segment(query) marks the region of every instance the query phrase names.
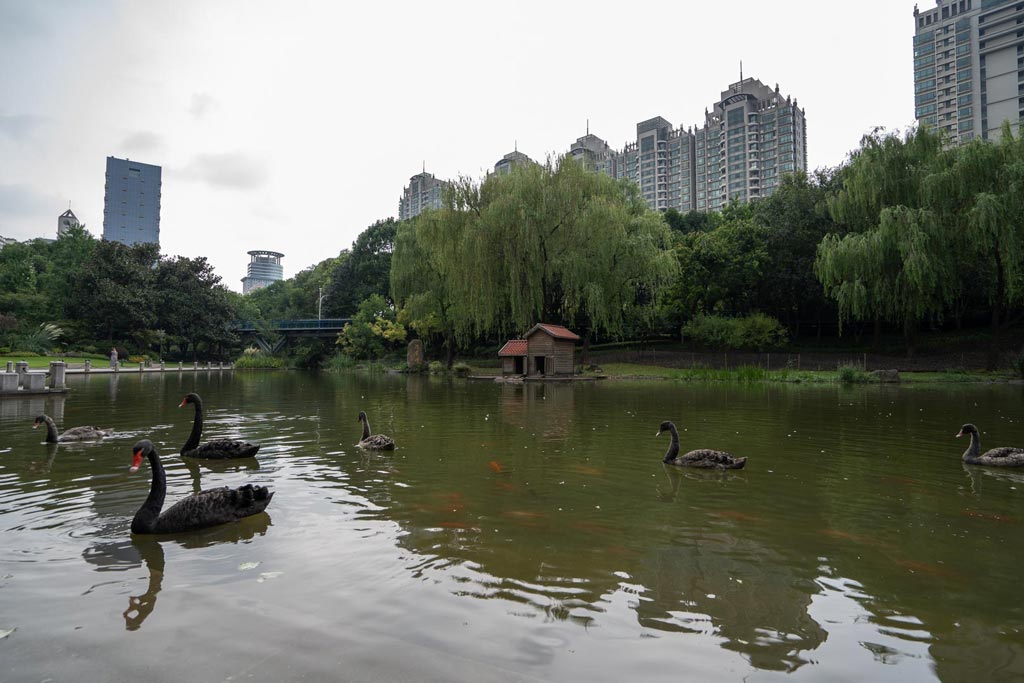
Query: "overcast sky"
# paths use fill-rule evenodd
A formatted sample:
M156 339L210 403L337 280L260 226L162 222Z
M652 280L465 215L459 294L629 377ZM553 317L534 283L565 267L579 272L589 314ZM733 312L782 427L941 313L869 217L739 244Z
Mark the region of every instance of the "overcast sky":
M855 4L808 0L689 2L436 1L343 3L330 0L131 0L0 0L0 235L20 239L55 236L57 216L69 206L96 236L101 235L105 161L108 154L163 166L161 245L164 254L208 257L229 287L240 291L250 248L282 251L286 277L340 251L373 221L396 215L401 190L422 166L439 177L480 176L514 146L536 160L564 152L587 128L617 149L635 138L635 123L660 114L677 126L703 123L703 113L738 76L740 71L797 98L807 114L809 168L838 165L872 127L903 128L913 123L913 0L861 0Z

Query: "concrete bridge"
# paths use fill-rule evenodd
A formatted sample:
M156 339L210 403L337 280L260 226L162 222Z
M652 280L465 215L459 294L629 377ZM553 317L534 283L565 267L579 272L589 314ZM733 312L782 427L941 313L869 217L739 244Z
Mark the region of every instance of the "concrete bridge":
M336 337L351 320L351 318L342 318L338 319L295 319L287 320L237 321L233 330L245 340L250 340L266 352L273 353L279 350L289 340L301 337Z

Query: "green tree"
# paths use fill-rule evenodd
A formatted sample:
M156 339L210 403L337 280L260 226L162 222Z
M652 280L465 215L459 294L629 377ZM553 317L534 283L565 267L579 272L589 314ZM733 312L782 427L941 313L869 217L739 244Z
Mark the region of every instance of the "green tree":
M935 168L942 152L942 137L925 129L919 129L904 136L876 133L866 136L844 172L843 187L830 204L831 215L840 224L854 231L847 235L829 234L819 245L815 268L827 295L835 300L838 306L840 324L851 319L875 320L876 344L881 320L889 320L903 328L908 353L913 353L915 331L919 322L929 316L941 314L951 292L950 245L949 233L923 201L922 182Z
M345 316L353 314L362 301L374 294L379 294L390 301L390 282L391 262L397 231L397 223L392 217L374 223L359 235L344 258L339 259L329 273L329 283L325 289L324 311L330 311L331 316Z
M461 181L449 195L445 207L438 211L426 211L410 221L403 222L398 226L391 272L391 290L395 302L402 310L402 317L422 338L439 337L445 350L447 368L452 368L457 345L457 330L468 331L468 317L461 308L466 303L461 298L462 284L465 280L465 233L471 219L467 202L476 200L475 191L468 183Z
M395 308L380 294L373 294L361 303L351 322L346 324L339 336L337 342L343 353L354 358L365 359L374 359L383 357L387 352L393 350L406 339L406 329L397 321Z
M756 307L768 257L767 240L767 229L750 218L747 212L733 212L728 218L724 217L720 226L709 232L695 232L681 235L677 241L675 251L680 273L666 297L666 306L676 330L683 321L701 313L712 314L739 315L749 313Z
M134 333L151 328L156 320L156 294L153 286L155 270L159 257L159 247L154 244L140 244L129 247L114 241L102 241L97 244L91 257L85 265L73 278L74 285L68 305L68 314L80 318L93 334L102 335L110 344L116 338L130 338Z
M842 235L844 230L833 221L828 209L828 200L840 183L838 170L821 170L811 176L801 173L784 176L779 186L773 194L752 204L754 220L765 227L767 255L764 265L765 283L760 289L762 295L757 305L759 309L783 321L796 338L803 324L813 319L820 339L824 314L832 308L814 271L818 245L827 233Z
M582 166L567 157L550 164L523 166L506 175L491 175L466 204L463 211L473 227L467 231L466 266L461 284L470 328L479 333L521 331L542 320L575 326L588 341L593 332L614 336L622 335L628 323L653 316L653 302L676 273L670 248L670 232L659 214L648 209L635 186L584 170Z
M950 279L961 284L959 295L966 286L979 287L990 309L991 341L988 356L988 368L994 370L998 365L1001 333L1014 319L1009 314L1014 305L1024 300L1024 139L1014 136L1007 122L998 143L978 140L945 153L943 161L923 182L925 199L936 224L945 227L948 235L943 244L958 276Z
M228 292L220 283L221 277L216 275L205 257L189 258L179 256L161 260L156 270L154 286L158 292L156 325L177 339L185 349L189 349L193 361L197 358L199 345L205 343L211 350L215 349L218 356L222 355L224 345L232 342L234 338L232 327L234 317Z

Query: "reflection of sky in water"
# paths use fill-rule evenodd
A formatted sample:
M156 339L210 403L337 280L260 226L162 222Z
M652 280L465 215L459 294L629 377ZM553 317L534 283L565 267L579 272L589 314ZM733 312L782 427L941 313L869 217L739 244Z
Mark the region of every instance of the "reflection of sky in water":
M1001 561L998 547L1013 556L1024 512L1016 496L1021 474L966 471L926 438L953 418L949 400L912 392L882 402L871 392L659 385L594 387L486 386L428 378L328 377L283 373L229 378L119 377L115 404L108 378L85 379L65 405L66 425L109 422L119 430L111 441L47 450L32 433L28 405L0 416L5 434L16 434L0 460L0 508L5 531L0 555L0 595L11 608L0 615L0 629L19 628L0 645L22 678L62 678L133 669L133 662L160 662L167 676L184 677L196 666L220 679L247 673L258 641L259 674L271 679L337 673L341 658L356 671L412 680L764 680L985 680L1017 673L1020 633L1013 628L1016 562ZM168 505L201 486L269 485L277 491L265 528L212 531L207 541L138 547L127 540L128 523L149 488L148 474L127 475L130 443L144 435L158 443L168 470ZM644 415L686 414L684 439L749 454L754 468L720 477L666 468L659 462L666 446ZM251 464L184 462L175 455L191 427L192 411L176 408L185 392L205 394L208 437L240 437L262 443L259 459ZM359 409L369 411L375 430L395 435L400 449L387 455L357 450ZM227 627L234 636L215 654L205 644ZM882 410L887 421L880 439L863 428ZM188 662L173 660L165 649L170 640L191 653ZM38 658L55 641L68 657ZM912 432L931 413L934 424ZM974 398L989 406L986 388Z

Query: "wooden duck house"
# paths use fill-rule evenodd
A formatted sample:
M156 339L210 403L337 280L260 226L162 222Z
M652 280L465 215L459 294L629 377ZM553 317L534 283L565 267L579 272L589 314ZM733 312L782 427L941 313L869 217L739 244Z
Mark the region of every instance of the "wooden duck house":
M521 338L509 340L499 351L499 356L502 360L502 371L504 375L519 375L529 377L543 377L572 376L574 372L574 360L575 344L581 338L563 326L540 323L534 326Z

